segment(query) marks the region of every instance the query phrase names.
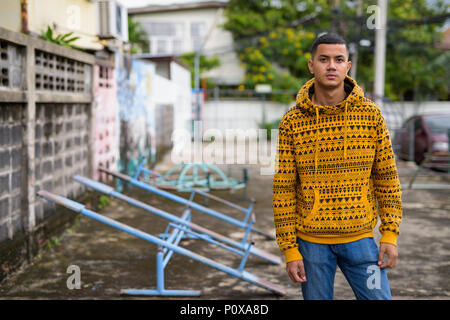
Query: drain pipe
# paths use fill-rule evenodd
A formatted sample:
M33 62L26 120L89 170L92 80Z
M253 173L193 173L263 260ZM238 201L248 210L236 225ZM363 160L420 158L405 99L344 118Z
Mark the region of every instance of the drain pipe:
M28 0L22 0L20 1L21 9L21 32L25 34L27 34L29 33L28 24Z

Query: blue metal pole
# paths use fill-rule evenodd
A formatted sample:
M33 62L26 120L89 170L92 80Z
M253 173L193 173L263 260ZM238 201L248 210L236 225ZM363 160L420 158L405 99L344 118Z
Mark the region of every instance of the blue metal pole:
M210 209L200 205L194 202L190 202L186 199L178 196L171 193L152 186L140 181L134 179L126 175L120 173L114 172L99 166L99 170L114 176L120 179L124 180L133 185L143 189L157 194L164 197L172 200L179 203L188 205L197 210L210 215L217 218L244 229L247 227L247 224ZM252 228L252 232L260 234L270 239L274 240L274 237L258 229Z
M244 252L223 244L205 235L200 234L185 228L185 227L178 225L170 223L168 224L175 228L176 228L183 231L183 232L190 233L201 239L205 241L216 245L220 247L228 250L242 256L244 255Z
M190 207L199 211L205 213L222 220L231 224L245 229L247 226L246 224L240 221L233 218L227 216L214 210L207 208L194 202L190 202L190 201L186 199L165 191L136 180L131 180L130 183L143 189L152 192L169 199L176 202L190 206Z
M251 227L255 221L251 220L244 236L241 242L243 246L244 245L245 247L245 243L247 242L247 239L250 233Z
M158 250L158 252L156 256L156 282L156 290L161 293L164 291L164 268L165 268L163 260L164 254L162 250Z
M238 268L238 271L242 271L243 270L249 254L252 244L250 243L249 243L242 259L240 264Z
M176 216L129 197L120 193L115 191L112 187L90 179L76 175L74 180L109 196L114 197L127 202L137 207L176 223L191 228L196 231L206 234L211 237L228 244L239 248L245 251L245 246L241 243L236 242L231 239L195 224L187 221ZM252 246L251 253L256 256L274 264L281 264L281 259L277 256Z
M205 264L211 267L229 274L235 277L276 293L280 295L284 295L285 291L283 287L273 284L245 271L239 271L208 258L202 256L191 251L168 242L129 226L109 218L87 209L82 205L76 202L60 196L41 190L37 194L42 197L88 217L103 223L117 229L157 245L166 247L172 250L176 253L187 256L192 259Z
M143 162L139 163L139 164L135 174L134 179L138 180L139 178L139 176L143 166Z
M249 210L233 203L220 198L208 193L193 187L191 189L199 194L208 198L210 198L234 208L241 211L246 212ZM158 177L161 177L162 175L156 172L146 168L141 168L142 171ZM251 204L251 207L253 207L253 204Z
M246 215L244 219L244 222L247 223L252 211L253 207L253 203L251 203L247 211L246 210Z
M174 229L171 234L167 237L166 241L173 244L178 245L184 235L184 231L179 229ZM166 266L174 252L166 248L163 248L163 253L166 254L163 265ZM186 219L190 216L190 212L189 210L185 210L181 218L182 220ZM169 223L166 234L171 226Z

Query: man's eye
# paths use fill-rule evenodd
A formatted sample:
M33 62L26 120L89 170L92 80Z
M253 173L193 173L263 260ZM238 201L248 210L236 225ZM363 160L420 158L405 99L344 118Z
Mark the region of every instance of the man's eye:
M327 60L325 58L321 58L320 57L319 61L323 62Z
M345 61L341 58L337 59L338 62L343 62Z

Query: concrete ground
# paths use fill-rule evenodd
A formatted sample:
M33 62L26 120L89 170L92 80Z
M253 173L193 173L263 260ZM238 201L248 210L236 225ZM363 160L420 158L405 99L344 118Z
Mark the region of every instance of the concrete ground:
M54 239L32 263L23 267L0 285L0 299L137 299L132 297L120 295L120 290L128 288L153 289L156 285L155 258L156 246L85 217L80 217L77 223L58 239ZM450 299L450 203L448 190L403 190L403 219L399 241L399 261L397 267L388 271L393 299ZM287 276L284 263L276 266L250 257L246 264L245 270L271 282L285 287L287 294L281 297L181 255L174 254L165 271L165 287L169 289L202 290L199 299L276 299L286 300L301 299L300 285L292 283ZM250 179L245 195L255 198L256 227L274 235L272 207L272 175L261 175L260 165L232 165L228 167L218 166L240 180L244 166L248 170ZM151 234L156 235L164 232L168 221L143 211L117 199L111 199L110 205L103 209L100 213ZM239 256L199 240L188 239L181 242L183 247L235 268L240 264ZM243 238L243 230L199 212L193 212L193 222L235 239ZM130 196L164 210L180 216L183 209L181 205L141 190L133 188L125 192ZM355 298L342 273L338 268L335 283L335 299L344 300ZM253 239L257 247L277 255L282 256L275 241L265 239L256 234ZM71 273L66 272L71 264L80 267L81 288L69 290L66 284ZM242 220L243 215L211 200L205 203L200 195L195 201ZM242 189L233 193L222 191L213 193L242 206L249 206L249 201L239 200L244 195ZM398 167L402 183L406 183L417 168L415 164L399 161ZM431 176L417 179L417 183L449 183L448 178ZM163 172L172 166L169 156L165 161L159 163L156 169ZM180 297L139 297L138 299L180 299ZM378 229L375 229L376 240L380 239ZM185 197L190 194L179 194Z

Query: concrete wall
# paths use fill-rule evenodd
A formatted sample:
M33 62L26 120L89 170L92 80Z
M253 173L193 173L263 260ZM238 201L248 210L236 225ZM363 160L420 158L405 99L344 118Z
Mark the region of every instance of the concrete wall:
M202 117L204 130L211 128L215 128L220 130L231 129L235 129L258 128L258 123L262 122L263 106L262 100L247 100L231 99L229 100L209 100L205 102ZM446 101L425 101L421 102L393 102L385 103L381 108L384 117L387 123L389 130L397 130L405 120L414 114L419 114L450 113L450 102ZM284 105L280 103L266 101L266 118L268 122L280 119L293 103L290 105Z
M22 211L21 202L27 196L22 188L22 178L25 177L26 171L22 164L24 153L24 147L22 142L23 136L23 119L25 111L25 104L11 104L1 103L0 106L0 242L8 238L12 239L15 233L23 228Z
M262 122L263 112L263 101L259 100L248 100L214 100L206 101L203 108L202 118L204 130L209 129L217 129L221 130L232 129L259 129L258 124ZM266 115L266 121L269 122L281 119L281 118L288 109L290 105L286 105L276 102L265 101Z
M93 56L72 50L4 29L0 27L0 141L0 281L24 262L30 260L48 240L53 235L59 234L76 217L36 196L36 192L43 189L74 199L81 198L85 190L71 178L76 174L91 176L93 169L92 102L92 71L95 60Z
M155 113L154 106L150 100L150 87L152 75L156 73L154 64L143 61L133 60L129 57L116 55L118 95L119 115L119 135L120 139L119 162L119 170L128 174L133 175L141 161L145 161L149 163L154 162L156 156L155 137Z
M36 104L35 146L35 191L45 190L67 196L72 199L79 198L86 189L72 179L77 174L89 176L89 150L88 146L89 134L89 114L90 104L83 104L61 103L57 104L40 103ZM50 215L56 214L55 207L46 200L35 197L35 218L36 224L43 222Z
M73 32L75 36L79 36L79 39L72 43L80 47L100 50L103 46L98 42L96 22L98 20L94 1L82 0L28 0L28 13L27 17L28 23L28 28L30 32L40 35L42 30L46 30L48 25L58 34ZM15 32L21 32L22 28L21 21L21 7L20 0L0 0L0 26Z
M89 195L84 187L73 180L73 176L77 174L97 179L108 180L97 172L98 165L132 174L142 160L151 166L172 144L171 135L175 126L188 127L191 109L190 72L173 62L169 65L170 80L158 75L154 63L134 59L117 53L113 61L102 59L5 29L0 27L0 281L26 261L30 261L52 236L59 235L61 231L72 223L76 215L37 196L36 192L44 189L85 204Z
M156 73L156 62L136 59L131 60L127 56L123 61L116 55L116 65L120 66L117 73L120 131L119 170L133 176L140 162L145 161L147 165L151 166L172 146L171 135L174 128L189 128L191 113L190 72L173 61L169 63L170 79Z
M111 65L105 64L97 64L94 66L93 81L94 103L93 110L93 126L94 144L93 167L95 180L109 181L111 177L103 173L99 173L97 169L99 165L114 170L118 169L117 165L119 158L119 140L118 115L117 88L116 71Z
M21 30L21 7L20 0L0 0L0 26L13 31L20 32Z

